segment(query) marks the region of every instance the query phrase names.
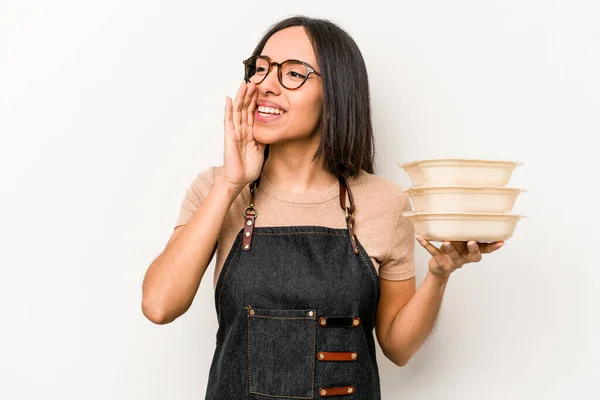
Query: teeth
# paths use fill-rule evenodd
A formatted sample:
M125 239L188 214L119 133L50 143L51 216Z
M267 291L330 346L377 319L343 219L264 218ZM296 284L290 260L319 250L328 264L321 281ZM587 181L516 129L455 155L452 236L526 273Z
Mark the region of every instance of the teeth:
M275 108L262 106L259 106L258 109L259 112L264 113L275 114L279 115L284 113L280 110Z

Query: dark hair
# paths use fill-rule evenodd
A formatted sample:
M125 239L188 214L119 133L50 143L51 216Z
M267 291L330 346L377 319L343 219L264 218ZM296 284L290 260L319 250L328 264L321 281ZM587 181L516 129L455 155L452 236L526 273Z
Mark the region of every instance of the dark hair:
M304 27L313 45L323 82L323 104L320 124L322 139L319 147L313 159L323 156L325 169L338 177L354 176L362 169L369 173L374 173L375 147L371 117L368 76L363 57L357 45L347 32L329 20L319 19L302 16L293 16L274 24L264 35L257 45L252 55L259 55L270 37L277 32L289 27L298 26Z

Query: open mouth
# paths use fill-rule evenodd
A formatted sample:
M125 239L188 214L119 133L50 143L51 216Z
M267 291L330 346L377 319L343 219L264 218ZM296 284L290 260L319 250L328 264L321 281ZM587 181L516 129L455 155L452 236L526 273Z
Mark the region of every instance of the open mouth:
M258 106L257 108L257 112L259 116L266 118L278 116L284 114L284 111L277 108L271 107L262 106Z

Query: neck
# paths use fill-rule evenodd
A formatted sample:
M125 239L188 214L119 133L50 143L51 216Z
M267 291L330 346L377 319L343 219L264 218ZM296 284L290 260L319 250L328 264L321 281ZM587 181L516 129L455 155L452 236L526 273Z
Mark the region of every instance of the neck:
M269 155L263 167L263 174L269 182L280 190L299 194L322 191L327 189L337 182L337 178L329 172L323 169L323 158L313 160L313 156L318 147L319 143L299 143L285 142L287 143L271 144L269 150Z

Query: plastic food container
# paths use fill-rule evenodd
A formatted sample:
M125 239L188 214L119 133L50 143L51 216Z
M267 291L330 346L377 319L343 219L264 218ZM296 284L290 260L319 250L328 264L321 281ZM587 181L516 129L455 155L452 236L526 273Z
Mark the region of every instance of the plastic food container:
M524 163L515 161L478 160L474 159L431 159L398 164L409 176L413 187L432 186L446 186L450 185L463 186L505 186L508 182L515 168Z
M516 226L519 220L525 216L511 213L429 213L405 212L401 214L412 222L416 232L427 240L440 242L447 241L468 241L473 240L478 242L485 243L506 240L512 237Z
M481 187L463 186L437 186L435 187L420 187L410 188L405 191L411 199L413 206L415 212L447 212L449 211L463 213L492 213L511 212L519 194L527 190L517 188L497 187L485 186Z

